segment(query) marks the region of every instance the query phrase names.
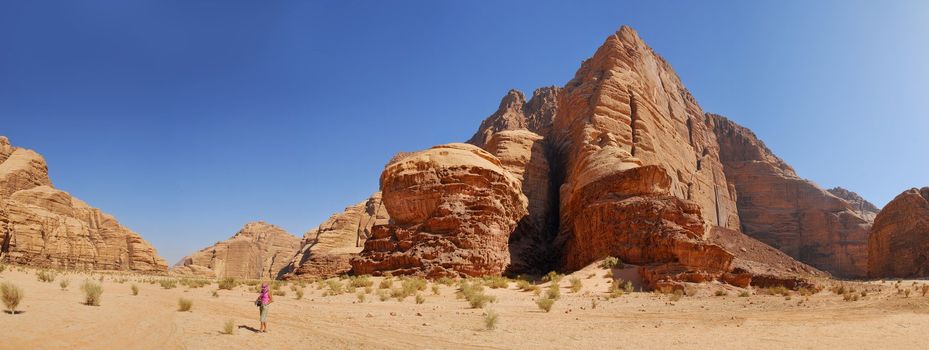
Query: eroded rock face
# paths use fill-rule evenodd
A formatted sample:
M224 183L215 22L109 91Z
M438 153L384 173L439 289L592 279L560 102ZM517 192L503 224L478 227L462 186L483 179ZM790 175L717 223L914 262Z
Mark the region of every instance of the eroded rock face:
M910 189L897 196L880 211L875 220L869 236L869 252L868 275L873 278L901 278L924 277L929 276L929 186L921 189Z
M718 278L729 269L733 255L705 240L706 229L712 226L738 227L738 214L735 208L735 197L727 183L720 163L714 134L708 130L704 114L669 65L647 47L633 30L623 27L606 41L593 57L585 61L572 81L563 88L554 123L553 136L560 162L555 167L564 177L560 190L560 230L557 244L563 247L561 269L574 270L607 256L615 256L627 262L643 265L642 275L650 285L657 286L671 279L698 281Z
M880 210L873 204L866 200L857 193L841 187L836 187L828 190L827 191L837 197L844 200L849 203L859 216L869 222L873 222Z
M352 206L348 207L341 213L334 214L317 228L306 233L301 242L301 248L285 269L286 273L285 279L299 278L330 277L347 273L351 270L350 259L362 251L365 241L371 236L373 225L383 225L389 223L389 215L383 204L381 193L377 192L368 199Z
M33 151L11 146L6 137L0 137L0 212L0 261L33 266L78 269L103 270L128 270L152 273L165 273L168 266L151 245L141 238L138 234L119 224L116 219L52 186L44 158Z
M738 194L738 208L742 225L742 232L782 251L794 258L818 268L843 277L866 277L868 258L867 238L871 222L848 202L820 188L815 184L796 175L793 169L769 150L751 131L734 123L722 116L710 115L720 147L720 157L724 165L727 179L734 185Z
M554 118L558 108L558 99L562 89L555 87L544 87L534 91L532 99L526 102L523 93L517 90L510 90L502 100L497 111L483 121L477 131L468 142L484 149L486 144L495 133L510 130L527 130L544 137L550 134Z
M193 254L183 258L171 269L171 274L190 275L212 278L272 279L278 278L283 270L300 247L300 239L288 233L279 227L261 221L248 223L229 239L203 249Z
M502 273L510 262L507 242L517 223L527 215L527 199L521 192L521 181L506 170L500 160L488 152L469 144L447 144L398 157L386 166L381 176L381 189L385 207L390 215L391 223L384 225L375 225L363 251L351 261L354 274L381 274L388 271L395 274L414 274L432 277L445 276L477 276Z

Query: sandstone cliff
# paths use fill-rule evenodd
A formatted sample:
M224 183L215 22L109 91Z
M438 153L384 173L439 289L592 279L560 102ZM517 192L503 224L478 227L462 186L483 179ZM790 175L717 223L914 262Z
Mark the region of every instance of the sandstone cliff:
M868 273L871 278L900 278L929 277L929 186L921 189L913 188L902 193L885 206L877 216L869 236L869 254Z
M370 236L374 225L382 225L388 223L389 216L383 204L381 193L377 192L366 200L347 208L341 213L334 214L318 227L306 233L300 243L301 247L285 269L284 279L319 277L330 277L349 272L351 268L350 260L362 250L366 241Z
M79 269L106 270L128 270L152 273L165 273L168 266L151 245L134 232L120 225L116 219L52 186L44 158L33 151L12 146L7 138L0 136L0 261L34 266Z
M300 239L288 233L279 227L260 221L246 224L243 228L228 239L183 258L171 270L171 274L189 275L212 278L223 278L227 277L248 279L277 278L300 247Z
M357 274L416 274L430 277L451 276L476 276L502 273L509 264L508 240L518 221L526 216L526 198L521 191L521 180L509 173L495 156L475 146L466 144L448 144L397 157L386 166L380 181L384 204L391 218L389 224L374 226L361 254L351 261L352 271Z
M736 124L722 116L710 115L710 120L716 133L720 148L720 154L728 181L735 185L742 232L783 251L794 258L818 268L842 277L865 277L867 270L868 233L871 223L868 219L869 215L861 216L858 207L822 189L815 184L798 176L791 167L775 155L749 130Z

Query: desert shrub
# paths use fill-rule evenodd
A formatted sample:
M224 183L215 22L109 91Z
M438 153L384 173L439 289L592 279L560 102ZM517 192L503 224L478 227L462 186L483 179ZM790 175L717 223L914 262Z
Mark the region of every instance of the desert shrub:
M614 280L610 285L608 292L610 300L611 299L616 298L621 296L624 294L624 290L622 288L621 284L621 280Z
M605 269L622 268L622 263L619 258L615 257L608 257L603 260L599 265L600 269Z
M570 289L572 293L576 293L580 291L583 287L582 282L579 278L573 277L569 280L570 284Z
M369 286L370 287L364 287L364 293L367 294L371 294L373 292L373 288Z
M436 282L443 285L450 286L454 285L455 282L454 279L447 277L442 277L438 279L437 278Z
M858 295L849 292L845 292L847 293L843 294L843 299L846 301L858 301L859 299Z
M24 296L24 294L21 288L15 285L10 282L3 282L0 286L0 297L3 301L7 309L11 313L15 313L16 308L20 303Z
M41 270L36 273L37 280L41 282L45 282L50 283L54 281L56 277L55 273L51 271L45 270Z
M224 290L231 290L237 286L237 282L235 278L234 278L229 277L221 279L218 283L218 288Z
M909 297L911 293L911 289L907 288L908 289L905 289L904 293L906 298L908 298Z
M377 291L377 295L380 301L382 301L382 302L387 300L390 298L390 294L387 290L383 289L381 289Z
M550 271L550 272L546 274L543 278L543 281L550 282L554 284L559 284L563 277L563 276L554 271Z
M130 288L131 288L132 295L138 295L139 291L139 287L135 284L132 284Z
M680 289L676 289L672 294L670 298L671 301L674 302L679 301L684 295L684 291Z
M369 287L373 286L373 282L368 275L364 275L360 276L354 276L349 279L349 284L351 287L360 288Z
M718 297L721 296L726 296L729 294L724 290L716 290L714 294L714 295Z
M805 287L802 287L797 290L797 292L802 296L809 296L815 293L810 289Z
M359 303L364 303L366 299L366 294L360 291L357 294L356 292L356 297Z
M555 300L547 297L542 297L537 300L536 304L537 304L538 308L546 312L550 312L551 309L555 302Z
M296 296L296 300L300 300L303 298L304 294L304 290L300 288L299 288L294 291Z
M211 296L214 298L218 298L220 296L218 292L218 290L214 290L211 292Z
M929 285L924 284L920 286L921 295L925 297L929 291Z
M231 319L225 321L223 329L222 334L230 335L234 334L235 330L235 325L233 320Z
M335 279L330 279L325 281L326 285L329 289L323 294L326 296L330 296L339 295L343 293L343 284L339 280Z
M478 294L483 292L483 285L466 281L462 281L456 293L456 297L460 299L468 299L471 295Z
M769 295L779 295L786 296L790 295L790 290L783 286L773 286L764 289L764 292Z
M185 312L190 311L193 303L192 300L183 298L179 298L178 303L178 311Z
M274 290L273 292L272 290L272 295L277 296L282 296L280 297L286 296L286 291L282 290Z
M521 279L520 279L516 281L516 285L519 290L523 291L527 291L531 290L532 285L530 281Z
M172 279L164 279L159 282L159 283L162 288L167 289L171 289L176 288L177 285L177 281Z
M596 309L598 305L598 302L596 298L592 299L591 300L591 309Z
M491 330L495 329L497 324L499 320L499 314L493 310L487 309L484 314L484 322L486 330Z
M591 279L597 275L595 273L591 273L587 275L586 278L587 279Z
M416 304L423 304L425 301L425 297L419 294L416 294L415 300Z
M469 298L467 300L471 308L483 308L489 303L496 302L496 297L492 296L481 293L476 293L478 294L474 294Z
M391 277L386 277L380 281L378 288L381 289L388 289L392 288L393 281Z
M635 290L631 281L626 281L622 286L624 292L627 293L631 293Z
M0 272L1 274L4 270L5 272L6 266L4 264L0 264Z
M747 291L744 291L740 292L738 296L741 297L749 297L750 295L751 294Z
M63 291L67 289L70 283L70 280L65 278L63 278L59 281L59 285L61 289Z
M439 285L433 284L431 287L431 288L433 295L439 295L441 294Z
M548 288L546 292L546 294L549 298L557 300L560 299L560 286L556 283L553 282Z
M508 278L501 276L489 276L484 279L487 281L487 286L492 289L505 288L509 288L510 281Z
M87 280L82 284L81 289L84 294L85 305L92 306L99 306L103 290L102 286L98 283L90 280Z

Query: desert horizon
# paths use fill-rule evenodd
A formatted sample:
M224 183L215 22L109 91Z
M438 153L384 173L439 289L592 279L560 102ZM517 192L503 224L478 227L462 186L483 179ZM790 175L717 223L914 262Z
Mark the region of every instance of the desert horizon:
M914 2L893 5L818 3L808 11L798 4L600 4L612 10L594 13L569 4L544 4L514 22L480 4L260 4L244 1L225 4L139 4L10 5L8 41L14 52L0 68L20 67L0 89L0 194L0 328L0 349L170 349L257 348L286 349L588 349L743 349L917 349L929 340L920 330L929 324L929 185L925 180L925 75L929 54L918 45L924 5ZM885 27L857 33L864 15L919 31ZM731 19L693 28L703 14ZM536 18L564 19L566 28L543 26ZM446 18L446 23L426 21L418 28L409 19ZM415 16L415 9L430 9L434 17ZM203 23L193 13L217 16ZM772 18L797 22L787 28ZM860 89L859 84L898 89Z

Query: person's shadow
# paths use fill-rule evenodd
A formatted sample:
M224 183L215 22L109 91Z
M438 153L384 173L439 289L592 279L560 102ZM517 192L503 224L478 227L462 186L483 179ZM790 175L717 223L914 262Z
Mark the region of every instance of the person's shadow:
M246 329L255 333L258 333L259 331L259 329L246 325L239 325L238 328L242 328Z

